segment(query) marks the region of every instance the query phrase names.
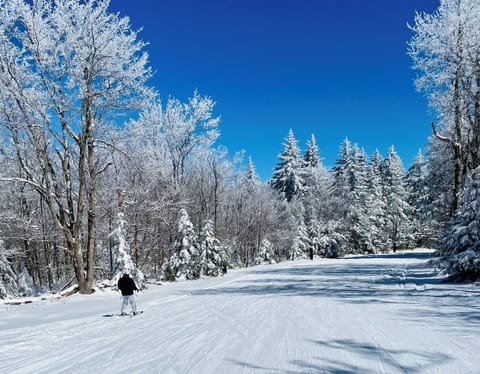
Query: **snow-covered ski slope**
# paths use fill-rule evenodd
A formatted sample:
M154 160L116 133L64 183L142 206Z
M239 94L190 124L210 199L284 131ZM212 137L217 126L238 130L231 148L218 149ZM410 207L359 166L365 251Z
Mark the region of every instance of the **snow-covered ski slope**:
M99 291L91 296L75 295L59 301L40 301L19 306L0 305L0 373L103 373L189 373L194 374L273 373L288 374L311 373L480 373L480 290L477 284L442 284L425 265L431 254L426 249L387 255L362 256L340 259L288 262L233 271L223 277L176 283L153 287L139 294L137 305L146 312L136 317L105 318L101 315L119 311L120 305L119 294Z

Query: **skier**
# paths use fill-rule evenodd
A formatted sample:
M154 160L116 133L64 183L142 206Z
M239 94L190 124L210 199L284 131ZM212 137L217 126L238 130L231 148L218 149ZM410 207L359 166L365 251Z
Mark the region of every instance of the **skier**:
M137 313L134 291L139 291L133 279L130 278L128 273L126 273L118 280L118 289L121 291L122 295L121 316L126 315L125 311L126 305L130 304L133 314L136 315Z

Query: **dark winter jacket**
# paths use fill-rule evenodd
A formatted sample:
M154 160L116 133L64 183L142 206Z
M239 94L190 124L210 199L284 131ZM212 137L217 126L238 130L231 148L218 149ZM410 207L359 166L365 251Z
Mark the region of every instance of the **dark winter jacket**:
M138 289L134 281L128 275L124 275L123 277L119 279L118 283L118 287L121 291L123 296L126 296L133 295L134 291Z

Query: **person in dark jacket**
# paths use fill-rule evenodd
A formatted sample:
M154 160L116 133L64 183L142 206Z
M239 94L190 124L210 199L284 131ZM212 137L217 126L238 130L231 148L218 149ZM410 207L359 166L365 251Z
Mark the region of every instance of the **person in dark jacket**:
M126 273L118 280L118 289L121 291L122 295L121 315L125 315L125 309L129 303L133 312L133 316L137 314L136 303L134 293L134 291L139 291L133 279L130 278L128 273Z

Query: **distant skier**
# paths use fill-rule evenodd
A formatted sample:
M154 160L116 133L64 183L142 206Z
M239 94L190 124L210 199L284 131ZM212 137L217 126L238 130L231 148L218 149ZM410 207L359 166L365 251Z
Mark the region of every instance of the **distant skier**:
M125 309L128 304L130 304L133 314L133 315L137 315L136 303L134 293L134 291L139 291L133 279L130 278L128 273L126 273L118 280L118 289L121 291L122 295L121 315L125 315Z

